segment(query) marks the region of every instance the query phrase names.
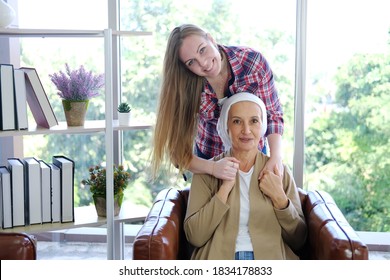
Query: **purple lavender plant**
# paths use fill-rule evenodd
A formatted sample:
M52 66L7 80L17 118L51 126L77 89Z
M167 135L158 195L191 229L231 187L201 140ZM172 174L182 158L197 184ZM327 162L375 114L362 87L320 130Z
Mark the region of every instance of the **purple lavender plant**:
M59 91L58 94L61 98L65 100L80 101L88 100L100 94L98 92L104 85L104 74L94 75L91 71L87 72L82 65L78 70L70 70L69 66L66 62L65 66L66 68L66 73L62 72L51 74L49 76L51 80L55 85Z

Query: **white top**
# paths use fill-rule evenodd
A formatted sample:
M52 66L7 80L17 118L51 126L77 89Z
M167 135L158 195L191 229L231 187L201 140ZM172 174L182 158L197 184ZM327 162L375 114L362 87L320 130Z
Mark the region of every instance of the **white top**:
M250 208L249 201L249 189L251 177L253 173L254 167L253 167L246 173L240 170L239 173L240 179L239 177L240 189L240 215L239 228L238 235L236 241L236 252L241 251L253 251L251 240L248 227L249 215Z

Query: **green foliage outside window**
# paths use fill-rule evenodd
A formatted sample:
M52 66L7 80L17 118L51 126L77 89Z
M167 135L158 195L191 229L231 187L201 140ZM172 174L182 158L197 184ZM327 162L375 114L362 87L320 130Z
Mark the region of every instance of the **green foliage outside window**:
M329 107L328 111L316 118L306 134L306 163L310 173L308 186L321 187L330 192L353 227L359 230L368 231L390 231L390 160L388 156L390 152L390 70L388 63L390 59L390 54L385 55L356 55L346 64L339 69L336 75L336 82L337 88L335 101Z

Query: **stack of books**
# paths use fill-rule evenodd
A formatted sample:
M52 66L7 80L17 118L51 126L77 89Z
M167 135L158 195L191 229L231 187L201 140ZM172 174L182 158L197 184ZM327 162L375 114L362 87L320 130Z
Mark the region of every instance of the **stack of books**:
M8 158L8 166L0 166L0 211L1 225L3 229L36 224L62 222L74 222L74 161L66 156L60 155L52 156L51 164L33 157L22 158Z
M16 70L12 64L0 64L0 130L23 130L28 129L27 103L37 124L37 125L46 128L50 128L58 124L58 122L38 74L35 68L22 67L17 69Z

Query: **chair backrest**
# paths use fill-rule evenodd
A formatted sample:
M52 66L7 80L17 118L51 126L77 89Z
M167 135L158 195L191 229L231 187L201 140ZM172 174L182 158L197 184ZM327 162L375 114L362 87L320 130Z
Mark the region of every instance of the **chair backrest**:
M183 222L185 217L188 199L189 189L181 190L170 188L161 191L157 196L143 226L138 233L133 244L133 259L159 259L163 260L183 259L181 260L190 259L192 252L192 248L186 239L183 228Z
M340 260L344 259L357 260L368 260L368 247L361 240L355 231L350 225L330 194L324 191L307 191L299 189L302 204L302 208L306 221L308 229L308 238L306 246L306 250L301 257L318 260ZM302 199L303 195L307 198Z
M346 220L332 198L328 193L321 191L306 191L299 188L299 194L302 204L302 208L308 228L308 239L303 249L299 252L295 252L303 259L325 260L340 259L368 259L368 251L367 247L359 238L353 229ZM153 259L157 260L190 259L193 248L186 239L183 229L183 223L186 213L189 192L189 188L182 190L174 188L169 188L161 191L156 198L154 203L146 219L144 224L135 238L133 245L133 259L140 259L144 260Z
M0 232L0 260L34 260L37 258L36 243L35 237L24 233L8 233Z

